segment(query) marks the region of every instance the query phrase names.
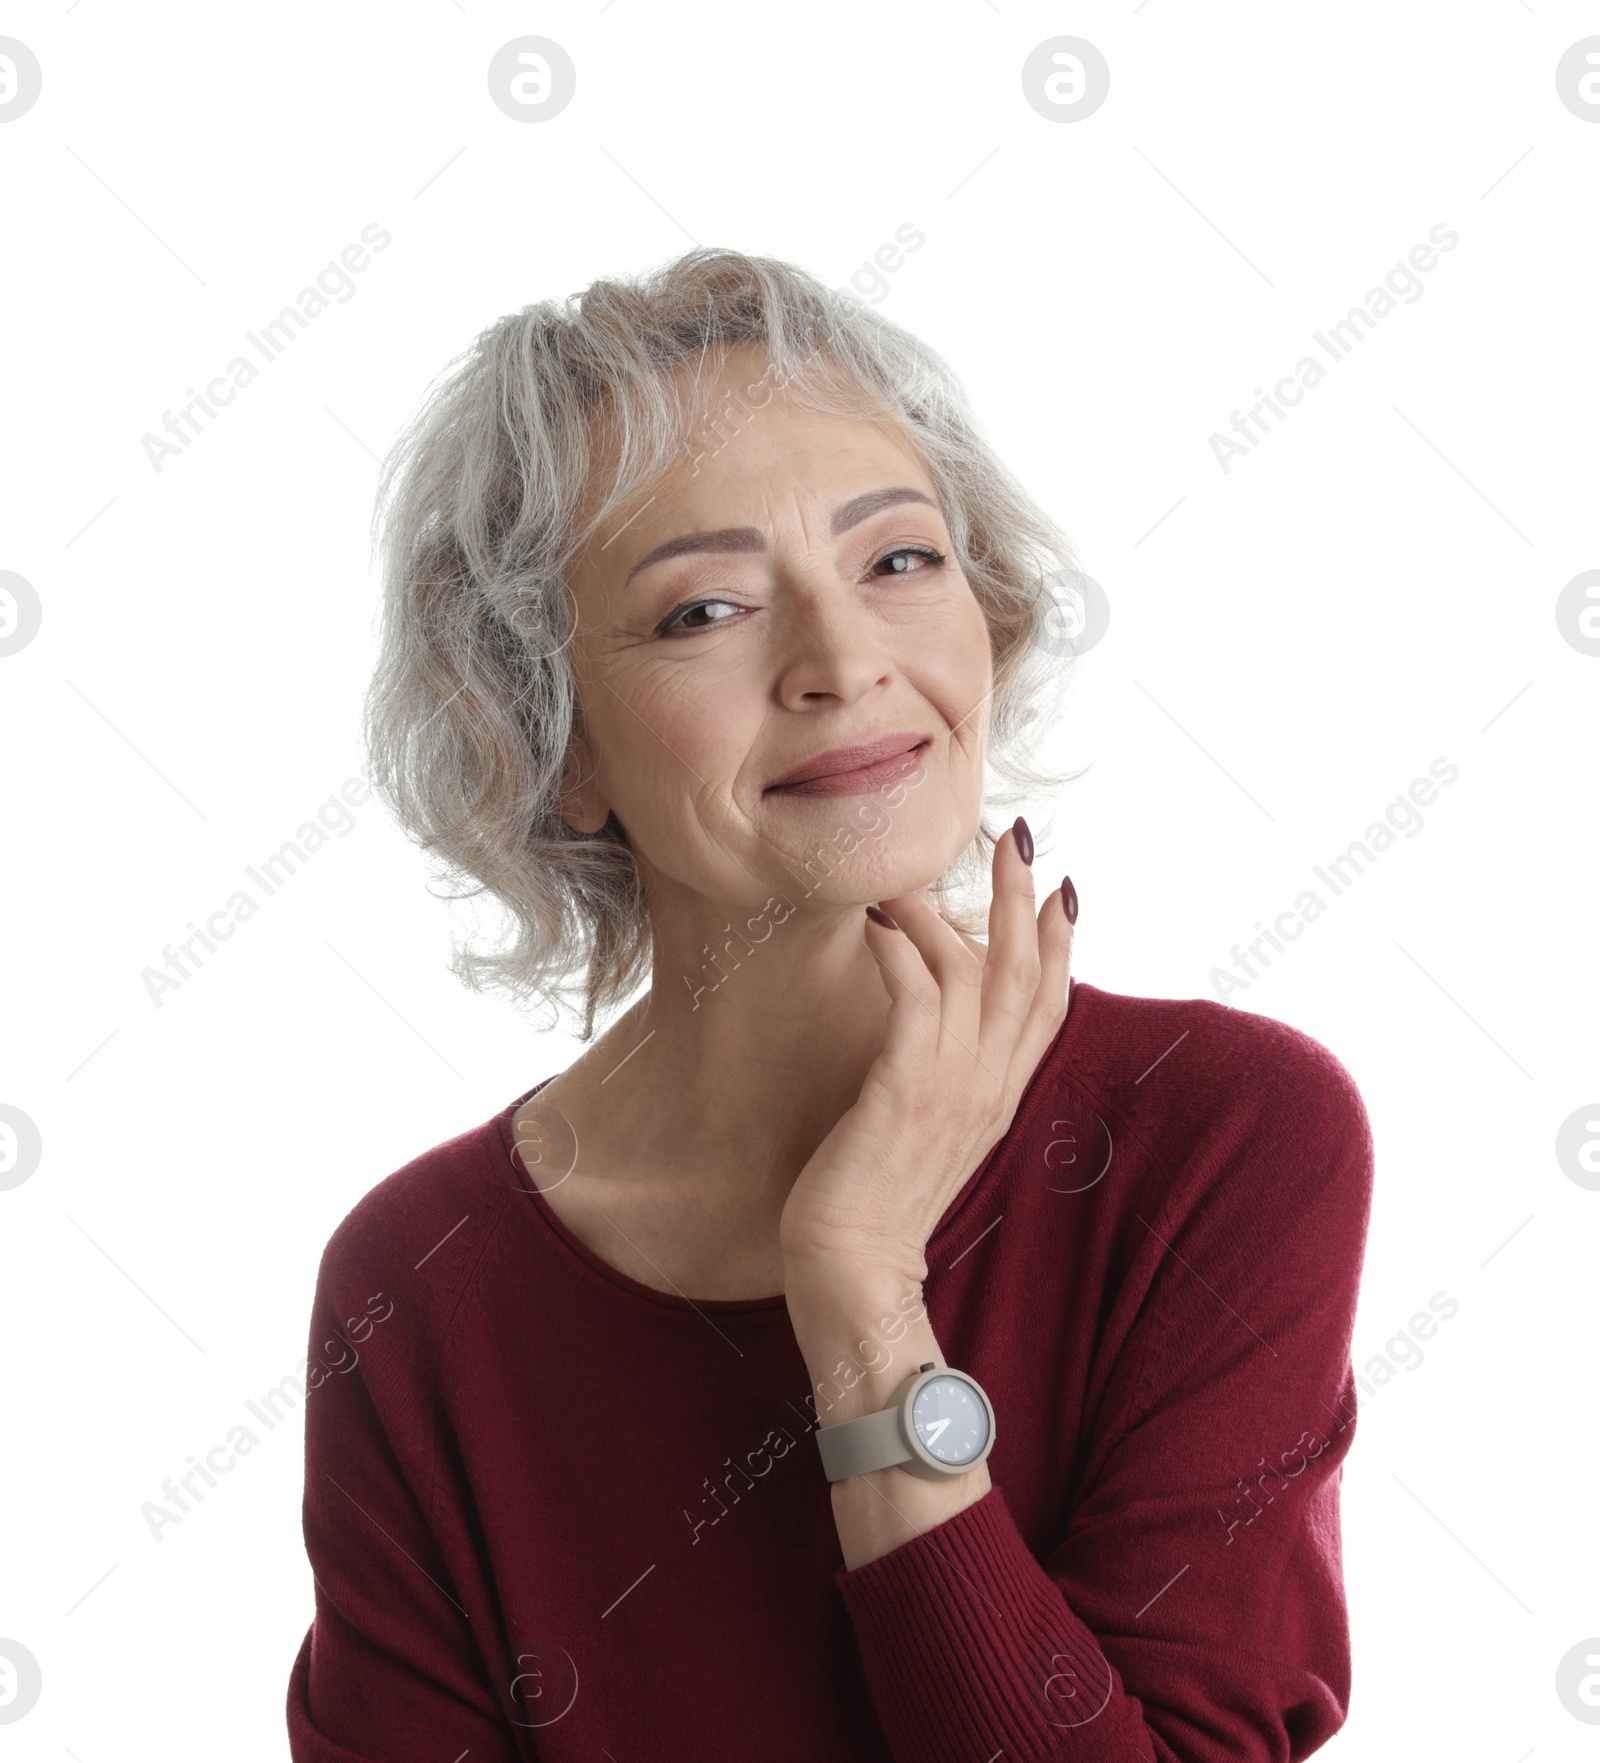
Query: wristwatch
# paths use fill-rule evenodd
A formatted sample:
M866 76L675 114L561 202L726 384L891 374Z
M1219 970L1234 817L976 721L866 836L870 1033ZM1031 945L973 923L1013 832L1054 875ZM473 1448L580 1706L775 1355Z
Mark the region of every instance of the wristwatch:
M995 1415L988 1395L971 1375L927 1362L898 1386L885 1409L856 1419L820 1428L815 1435L829 1483L884 1467L899 1466L922 1479L937 1481L967 1473L986 1459L995 1439Z

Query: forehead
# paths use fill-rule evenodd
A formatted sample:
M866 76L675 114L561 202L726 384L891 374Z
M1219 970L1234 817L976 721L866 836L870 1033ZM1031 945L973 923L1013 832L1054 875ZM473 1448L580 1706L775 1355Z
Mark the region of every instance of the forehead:
M656 498L644 518L658 517L664 509L687 511L737 501L757 504L773 494L831 501L844 494L890 482L909 482L931 490L931 480L916 451L896 425L886 420L813 411L777 392L770 403L732 425L724 421L714 435L696 438L692 449L656 487Z
M670 465L603 520L585 547L579 573L622 581L649 553L682 536L742 528L748 542L783 515L796 513L827 536L832 513L850 500L893 485L922 490L938 508L940 496L912 438L894 418L877 414L845 388L838 409L813 409L809 386L789 391L761 348L741 343L701 362L683 364L673 375L681 426ZM825 384L820 402L833 403ZM752 542L727 548L765 548Z
M746 346L715 375L702 381L686 408L682 445L673 462L653 487L647 510L630 509L636 525L703 513L735 502L757 507L774 494L832 503L844 495L892 483L912 484L932 492L932 479L909 435L891 417L850 410L813 409L805 393L787 390L768 369L762 355Z

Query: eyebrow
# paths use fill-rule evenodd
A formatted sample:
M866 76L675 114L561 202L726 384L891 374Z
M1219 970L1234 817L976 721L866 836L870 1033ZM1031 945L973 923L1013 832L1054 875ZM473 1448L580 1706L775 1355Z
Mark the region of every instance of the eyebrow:
M657 546L632 566L624 582L625 586L640 572L653 564L690 553L759 553L765 550L765 537L757 528L747 526L680 535ZM922 491L906 486L897 486L865 493L839 505L831 516L830 535L836 537L875 514L891 507L906 503L920 503L938 509L938 503Z

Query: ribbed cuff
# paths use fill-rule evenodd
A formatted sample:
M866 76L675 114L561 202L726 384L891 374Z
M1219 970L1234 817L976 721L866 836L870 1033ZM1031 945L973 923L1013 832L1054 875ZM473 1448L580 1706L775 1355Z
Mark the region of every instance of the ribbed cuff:
M899 1763L982 1763L1002 1752L1007 1763L1066 1756L1126 1759L1153 1755L1148 1731L1090 1630L1069 1608L1057 1585L1030 1552L997 1485L943 1523L859 1567L834 1573L855 1631L873 1701L890 1748Z

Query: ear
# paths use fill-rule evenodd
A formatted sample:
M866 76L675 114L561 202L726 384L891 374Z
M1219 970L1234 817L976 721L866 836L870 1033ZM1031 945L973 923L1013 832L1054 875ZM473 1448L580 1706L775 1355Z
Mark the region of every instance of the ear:
M594 759L585 738L575 735L566 755L560 786L561 816L575 832L591 836L605 825L610 815L610 805L599 786Z

